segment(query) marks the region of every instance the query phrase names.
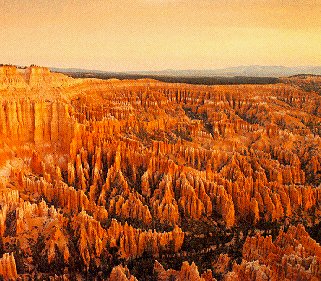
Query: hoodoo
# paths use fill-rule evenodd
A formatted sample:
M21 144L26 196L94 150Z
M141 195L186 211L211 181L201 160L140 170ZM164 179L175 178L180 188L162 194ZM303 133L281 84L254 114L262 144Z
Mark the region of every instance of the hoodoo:
M75 79L43 67L33 66L24 69L13 66L0 66L0 252L0 274L4 280L214 280L321 280L321 252L319 236L321 188L321 98L319 92L306 90L307 78L286 78L278 84L211 86L168 83L145 79L135 80L102 80L91 78ZM320 85L320 80L314 78L313 83Z

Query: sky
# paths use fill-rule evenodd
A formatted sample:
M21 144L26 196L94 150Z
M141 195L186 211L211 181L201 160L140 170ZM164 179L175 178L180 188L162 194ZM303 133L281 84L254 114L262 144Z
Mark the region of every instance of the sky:
M180 69L212 69L243 65L283 65L288 66L321 65L321 0L162 0L0 0L0 63L8 63L20 65L36 64L40 66L93 69L111 71Z

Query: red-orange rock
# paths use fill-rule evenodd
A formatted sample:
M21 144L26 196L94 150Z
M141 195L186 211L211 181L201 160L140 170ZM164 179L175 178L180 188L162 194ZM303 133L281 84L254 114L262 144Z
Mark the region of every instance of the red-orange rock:
M46 68L35 66L24 69L11 66L0 66L0 247L3 253L12 252L17 263L17 271L11 275L20 278L66 280L90 278L107 278L112 267L111 279L134 279L124 264L131 268L138 279L152 272L151 266L156 258L174 266L187 259L180 271L159 269L166 281L171 275L178 280L211 280L216 273L225 280L320 280L320 247L301 226L291 227L300 220L314 229L320 218L321 182L321 96L315 91L321 81L318 77L284 78L277 84L255 85L217 85L213 86L165 83L150 79L124 80L74 79L65 75L51 72ZM253 236L263 224L290 227L288 231L281 232L275 241L260 234ZM245 232L253 237L247 237L243 246L243 261L234 258L241 246ZM143 273L139 270L142 265L148 267ZM225 273L232 264L233 271Z
M16 268L15 258L14 258L13 254L5 253L0 259L0 277L1 275L4 279L5 280L16 280L18 276Z

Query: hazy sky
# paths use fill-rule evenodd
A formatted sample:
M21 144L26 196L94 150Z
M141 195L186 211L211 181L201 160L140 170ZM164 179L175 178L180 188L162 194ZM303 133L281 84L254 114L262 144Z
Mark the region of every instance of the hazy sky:
M19 0L0 0L0 42L0 63L8 63L26 65L33 64L61 67L76 67L114 71L131 70L190 69L209 69L230 66L255 64L268 65L321 65L321 0L175 0Z

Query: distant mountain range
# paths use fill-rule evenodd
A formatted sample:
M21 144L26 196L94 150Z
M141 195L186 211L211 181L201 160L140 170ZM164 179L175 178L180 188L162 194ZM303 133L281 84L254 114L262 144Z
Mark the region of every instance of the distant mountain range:
M301 74L306 74L321 75L321 66L300 66L296 67L276 66L269 66L251 65L249 66L241 66L224 68L220 69L206 70L175 70L171 69L158 71L143 71L113 72L97 70L92 70L72 68L67 69L61 68L51 68L52 71L62 72L69 73L82 73L105 74L113 74L117 75L121 74L123 75L127 74L132 75L150 75L154 76L181 77L213 77L217 76L226 77L238 76L253 77L280 77L296 75Z

